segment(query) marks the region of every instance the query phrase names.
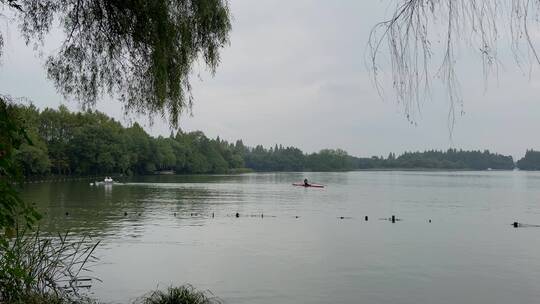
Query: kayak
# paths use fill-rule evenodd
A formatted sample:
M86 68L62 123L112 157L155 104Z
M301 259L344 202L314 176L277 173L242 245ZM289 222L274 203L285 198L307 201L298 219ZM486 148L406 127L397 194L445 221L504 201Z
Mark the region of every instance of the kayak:
M291 185L295 186L306 187L306 188L310 187L319 188L324 188L324 186L323 185L315 184L310 184L306 185L303 183L294 183Z

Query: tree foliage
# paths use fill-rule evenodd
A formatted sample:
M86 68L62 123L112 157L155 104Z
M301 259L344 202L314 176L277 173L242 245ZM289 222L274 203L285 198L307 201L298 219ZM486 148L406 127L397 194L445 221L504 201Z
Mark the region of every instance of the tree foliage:
M18 194L17 185L21 180L22 176L16 158L17 154L25 153L25 150L31 142L23 127L24 123L22 118L17 108L4 97L0 97L0 230L7 229L11 230L19 224L22 226L31 224L38 220L40 216L32 207L21 199ZM33 157L28 160L34 162ZM4 240L0 235L0 241ZM42 153L40 156L45 157Z
M0 6L6 6L14 10L20 21L21 32L27 43L42 44L58 20L66 35L57 52L46 59L47 74L62 94L76 98L85 105L93 105L99 97L106 93L123 100L126 111L168 117L172 126L176 127L181 113L190 108L192 102L190 76L194 62L201 59L213 74L220 60L219 50L227 44L231 25L227 0L193 0L177 1L157 0L151 1L123 0L0 0ZM0 35L0 49L3 40Z
M514 168L514 162L512 157L493 153L487 150L483 151L466 151L454 149L449 149L446 151L440 151L434 150L422 152L406 152L396 158L396 154L390 154L387 159L375 157L370 159L360 160L359 167L368 168L371 166L382 168L425 169L476 170L484 170L488 169L503 170L510 170Z
M89 110L82 112L71 112L62 106L57 110L48 108L42 111L37 110L33 105L25 106L16 106L16 111L23 117L27 117L23 126L30 134L36 144L29 147L21 145L14 152L14 159L20 166L26 176L54 174L59 175L90 175L114 173L133 174L147 174L170 169L180 173L224 173L244 166L243 160L233 145L219 139L210 139L199 131L187 133L180 131L168 138L160 137L155 138L146 133L142 127L136 123L127 128L101 112Z
M219 138L209 138L201 131L186 132L180 131L167 137L151 137L137 122L129 127L125 127L115 120L100 112L89 110L82 112L70 112L64 106L56 110L47 108L41 111L31 106L18 106L14 108L20 117L24 117L24 126L35 144L28 147L21 145L13 152L14 158L23 169L23 173L28 176L53 174L58 175L103 175L116 173L129 174L150 174L161 171L174 171L180 174L196 174L237 172L247 168L258 172L285 171L344 171L362 169L466 169L471 170L502 169L514 169L514 162L512 157L484 151L467 151L452 149L445 151L406 152L400 155L390 152L387 158L381 157L361 158L352 156L342 149L324 149L316 153L305 153L297 147L277 145L267 148L261 145L253 147L246 146L240 139L233 143ZM535 154L530 150L527 155Z
M528 150L523 158L521 159L517 162L517 166L522 170L540 170L540 151Z

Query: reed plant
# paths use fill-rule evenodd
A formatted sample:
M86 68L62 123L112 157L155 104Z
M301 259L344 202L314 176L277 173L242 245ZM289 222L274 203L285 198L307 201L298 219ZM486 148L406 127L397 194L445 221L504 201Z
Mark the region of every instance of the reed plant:
M89 275L90 271L87 267L98 260L93 253L100 242L92 242L85 237L75 239L67 233L54 236L44 236L37 230L24 233L18 233L12 238L0 237L0 303L77 303L88 302L81 292L90 286L92 281L98 279Z
M143 297L137 300L134 304L221 304L223 302L208 291L200 291L189 285L184 285L179 287L168 287L165 291L159 290L154 291Z

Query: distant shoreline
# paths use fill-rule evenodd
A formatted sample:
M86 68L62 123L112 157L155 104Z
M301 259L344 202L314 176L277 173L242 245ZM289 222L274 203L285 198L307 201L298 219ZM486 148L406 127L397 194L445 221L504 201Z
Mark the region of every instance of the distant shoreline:
M367 169L357 169L352 171L423 171L427 172L431 171L454 172L454 171L471 172L477 172L510 171L517 171L514 169L493 169L489 170L485 169L466 169L434 168L371 168ZM519 171L525 171L523 170L516 170Z
M100 181L102 177L109 176L115 179L122 179L134 177L142 177L153 176L157 177L172 176L216 176L250 174L256 173L261 174L290 173L338 173L361 172L504 172L513 171L536 172L540 171L540 170L498 169L487 170L471 169L454 169L432 168L371 168L367 169L361 169L337 171L247 171L223 173L203 173L199 174L189 173L153 174L127 175L115 174L109 173L109 174L85 176L71 176L67 175L63 176L58 175L50 176L37 176L24 180L23 183L57 182L61 182L81 180Z

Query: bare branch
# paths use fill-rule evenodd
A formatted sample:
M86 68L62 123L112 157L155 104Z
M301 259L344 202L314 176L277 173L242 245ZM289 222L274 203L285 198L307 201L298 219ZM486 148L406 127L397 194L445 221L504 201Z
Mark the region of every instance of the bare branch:
M497 48L502 29L507 32L516 63L521 66L522 61L527 62L531 68L534 63L540 63L540 57L531 35L530 26L540 24L539 17L540 1L536 0L400 0L393 14L388 20L376 24L372 29L368 43L370 68L377 89L382 98L381 71L383 50L388 51L390 63L393 89L396 95L397 103L403 106L406 117L412 123L416 123L416 115L421 111L420 102L430 95L430 85L434 78L439 79L445 87L449 104L449 127L451 133L457 113L463 114L463 100L460 94L458 75L456 68L456 50L460 42L479 52L486 82L488 74L497 73L499 62ZM433 42L440 43L443 51L440 55L434 56ZM529 56L524 56L521 50L524 46L528 50ZM444 37L442 42L436 37ZM439 63L431 62L436 58Z

